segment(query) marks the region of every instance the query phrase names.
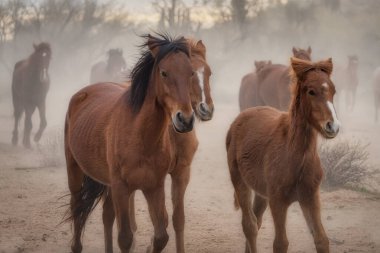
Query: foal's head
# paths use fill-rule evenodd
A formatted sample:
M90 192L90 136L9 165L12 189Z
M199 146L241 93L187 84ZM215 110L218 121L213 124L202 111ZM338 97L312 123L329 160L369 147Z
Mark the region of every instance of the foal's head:
M40 81L46 81L48 77L47 72L49 67L51 56L51 48L49 44L50 43L43 42L37 45L33 44L34 49L34 53L32 55L32 64L34 64L39 68L40 72Z
M123 52L122 49L110 49L108 52L108 57L107 66L108 70L112 73L118 73L124 71L126 68L126 62L123 56Z
M194 110L196 115L200 120L205 121L211 120L213 115L214 108L213 101L211 95L210 81L210 77L212 73L210 67L206 61L206 48L201 40L194 42L190 40L189 41L191 52L191 62L195 75L192 80L191 96L192 106Z
M294 107L293 117L303 117L326 138L333 138L338 134L340 125L333 103L333 98L335 94L335 87L330 78L332 72L333 66L331 58L327 60L314 63L296 58L291 58L291 64L293 72L293 109Z
M172 119L172 123L176 131L183 133L191 131L194 123L194 113L191 104L190 96L192 81L194 74L190 60L190 54L187 41L184 37L174 40L167 36L158 34L158 38L150 35L143 36L148 40L143 46L147 46L149 50L145 51L137 64L131 72L132 81L130 98L132 106L135 112L138 112L142 106L147 94L148 88L154 93L155 99L155 103L161 106L164 110Z
M292 48L293 54L294 57L300 59L307 60L311 61L311 56L312 50L310 46L305 50L300 48L298 48L298 49L294 47Z

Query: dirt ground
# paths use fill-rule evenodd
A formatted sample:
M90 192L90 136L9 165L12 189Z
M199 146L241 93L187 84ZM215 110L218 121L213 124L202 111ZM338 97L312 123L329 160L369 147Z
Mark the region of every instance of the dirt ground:
M3 101L0 118L0 253L28 252L70 252L71 229L69 224L60 224L69 200L65 165L53 167L44 147L45 144L53 157L63 158L59 141L47 141L50 136L57 135L64 117L65 97L55 101L63 113L56 115L52 110L47 112L53 120L49 121L49 127L40 146L35 146L33 151L26 150L21 147L14 147L10 144L12 124L11 110L8 101ZM245 242L241 226L241 212L233 209L233 191L228 172L224 145L225 135L229 125L238 112L236 105L216 104L216 114L211 122L203 123L197 122L196 129L200 145L193 163L191 181L186 194L186 232L185 239L187 252L226 253L244 252ZM322 192L322 217L325 228L330 239L331 252L363 252L370 253L380 252L380 199L373 195L347 190L339 190L331 192ZM379 124L373 123L370 117L363 122L361 118L361 111L357 110L354 114L341 120L350 123L342 132L342 138L358 138L370 144L369 149L372 163L376 166L380 165L379 150ZM290 244L288 252L315 252L312 236L309 233L299 206L296 202L291 207L288 213L287 230ZM103 252L103 233L100 205L91 216L86 228L83 245L85 253L94 253ZM139 191L136 204L138 229L135 249L137 253L145 252L153 232L152 226L148 216L146 203ZM274 233L272 218L268 209L264 217L263 226L259 232L258 243L259 252L271 252ZM164 252L175 252L174 232L170 221L168 230L170 237L169 242ZM172 212L170 200L170 179L167 178L167 205L169 216ZM116 239L114 249L118 252Z

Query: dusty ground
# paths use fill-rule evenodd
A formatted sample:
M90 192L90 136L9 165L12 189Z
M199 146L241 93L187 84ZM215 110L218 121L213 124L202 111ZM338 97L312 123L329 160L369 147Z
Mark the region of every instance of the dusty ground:
M48 130L40 147L35 147L33 151L27 151L20 147L13 147L9 144L12 124L12 119L8 102L3 100L3 112L0 117L0 253L27 252L70 252L69 245L71 235L70 224L60 224L69 199L65 196L68 192L65 166L51 167L53 160L62 156L60 148L51 136L56 135L63 118L63 113L54 116L54 120L50 121ZM192 176L186 197L186 252L232 252L244 252L244 240L240 221L241 213L233 208L233 192L228 173L224 145L225 134L229 125L237 113L236 105L216 105L216 114L213 120L207 123L197 123L197 129L200 145L192 167ZM380 200L372 195L346 190L339 190L332 192L322 192L322 218L331 243L331 252L380 252ZM342 119L350 123L341 136L347 138L358 138L370 143L371 162L376 165L380 164L379 151L379 124L374 124L369 117L365 122L358 120L362 114L358 110L351 116ZM293 204L289 211L287 226L290 244L289 252L315 252L312 238L309 233L298 204ZM103 252L103 231L99 206L90 218L84 236L84 252ZM135 253L144 252L152 234L152 226L148 217L146 204L141 193L137 193L137 213L138 229ZM269 210L265 213L263 226L259 233L258 246L261 252L271 252L273 236L273 226ZM164 252L174 252L175 247L173 230L170 222L169 227L170 240ZM170 191L167 191L167 204L169 215L171 214ZM65 108L65 98L55 101L60 108ZM52 150L53 154L47 154L45 150ZM114 251L118 252L115 242ZM48 114L53 115L52 109Z

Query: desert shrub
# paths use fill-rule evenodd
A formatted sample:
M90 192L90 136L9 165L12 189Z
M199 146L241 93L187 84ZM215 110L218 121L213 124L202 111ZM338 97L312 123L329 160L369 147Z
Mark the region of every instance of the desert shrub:
M333 144L323 143L320 147L319 153L324 171L324 179L321 186L328 190L348 186L359 186L365 176L369 176L372 172L368 161L369 155L367 150L368 144L365 145L358 141L341 140Z
M62 128L57 128L45 134L41 140L41 142L38 147L40 154L41 159L40 164L41 167L59 167L65 165L64 152L64 136Z

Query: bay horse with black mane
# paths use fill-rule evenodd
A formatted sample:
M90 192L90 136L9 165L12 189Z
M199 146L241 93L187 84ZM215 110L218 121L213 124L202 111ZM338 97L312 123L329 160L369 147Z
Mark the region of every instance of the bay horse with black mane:
M291 81L289 75L290 67L280 64L272 64L264 67L258 74L258 96L257 96L259 100L255 104L270 106L278 109L284 111L288 109L291 100L290 87L289 88ZM302 49L298 49L293 47L292 51L295 58L306 60L311 60L312 49L309 46L307 50Z
M292 58L291 62L292 74L292 97L291 104L287 112L282 112L274 108L265 106L250 108L240 113L231 126L227 134L226 147L231 180L235 190L235 206L242 209L242 225L246 240L246 253L257 253L256 242L257 235L262 223L263 214L269 204L273 218L275 230L275 237L273 245L273 253L287 252L289 242L286 235L286 216L288 208L295 201L299 202L309 228L314 238L317 253L329 253L329 242L321 221L319 192L319 188L323 175L321 164L317 149L317 138L318 134L328 139L333 138L338 134L340 125L333 104L335 89L334 85L330 78L333 68L332 59L315 63L308 61ZM256 191L252 207L252 190Z
M263 105L260 101L262 100L259 98L258 81L258 77L257 79L258 74L265 66L270 65L273 63L269 60L270 61L254 61L255 69L254 71L246 75L242 78L240 87L239 92L239 103L240 111L242 111L247 108L252 107Z
M12 83L12 95L15 121L12 139L13 146L18 144L18 125L23 112L25 112L25 121L23 141L23 145L27 148L31 148L30 137L32 126L32 115L37 107L38 108L40 119L40 125L38 130L34 137L35 142L39 141L43 132L47 125L46 114L46 96L50 85L50 81L48 72L51 56L51 48L49 44L45 42L43 42L37 45L33 45L34 51L27 59L17 62L14 67Z
M113 82L120 83L124 81L124 76L128 75L125 73L126 69L126 62L123 56L123 51L120 49L110 49L107 53L108 57L107 62L101 61L93 65L91 69L90 79L90 83L93 84L99 82Z
M168 236L166 229L168 224L168 217L165 205L164 181L168 173L176 173L171 170L176 158L176 147L171 140L172 136L168 130L171 126L179 133L188 133L193 129L194 117L191 98L192 81L195 74L191 65L189 47L186 39L182 38L173 40L163 35L156 37L147 34L144 46L148 47L132 71L130 88L110 83L99 83L84 88L74 95L70 101L65 124L65 148L69 188L71 193L70 218L73 222L74 231L71 249L74 253L82 251L81 236L88 216L102 196L105 200L103 215L104 228L111 231L105 231L106 241L106 252L112 252L112 224L115 216L118 227L118 243L122 253L129 252L132 246L134 229L131 197L136 190L142 190L148 204L149 211L154 228L154 236L147 252L161 252L167 244ZM173 187L173 202L179 190Z

